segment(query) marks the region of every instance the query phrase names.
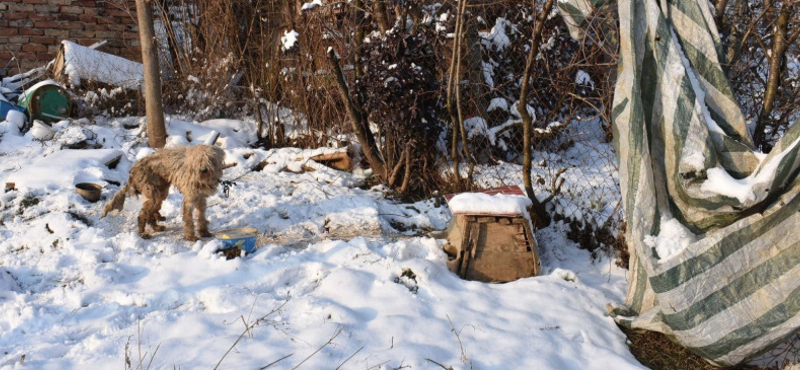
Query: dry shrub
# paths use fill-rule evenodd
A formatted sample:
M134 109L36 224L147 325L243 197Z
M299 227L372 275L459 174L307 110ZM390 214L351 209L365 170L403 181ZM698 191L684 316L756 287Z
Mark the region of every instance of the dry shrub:
M651 331L636 331L620 327L624 333L628 336L630 350L636 359L645 366L653 370L717 370L722 368L712 365L705 360L684 347L672 342L668 337L663 334ZM766 369L778 370L778 367L760 367L743 365L735 368L740 369Z
M438 72L445 61L439 49L445 36L430 29L419 30L413 34L402 28L395 28L383 38L364 43L362 65L365 72L353 85L351 94L359 99L370 121L377 126L382 156L388 167L395 168L400 161L409 164L409 186L406 192L420 196L430 194L437 189L435 185L443 182L436 164L439 156L435 149L446 124L440 117L445 117L441 87Z

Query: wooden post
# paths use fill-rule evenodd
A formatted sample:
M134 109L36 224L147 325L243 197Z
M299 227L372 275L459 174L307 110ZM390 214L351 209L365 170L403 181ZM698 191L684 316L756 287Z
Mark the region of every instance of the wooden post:
M152 14L151 0L136 0L136 9L138 22L143 64L145 95L146 122L149 145L153 148L163 148L166 143L166 133L163 108L159 65Z

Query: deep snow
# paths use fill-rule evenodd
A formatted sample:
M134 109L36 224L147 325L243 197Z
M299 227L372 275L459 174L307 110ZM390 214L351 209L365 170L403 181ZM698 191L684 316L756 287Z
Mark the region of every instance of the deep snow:
M441 240L426 232L446 229L451 213L432 199L405 205L386 199L380 189L362 189L364 172L345 173L322 166L307 159L325 150L253 150L246 145L253 140L251 126L235 120L218 120L197 124L171 120L169 132L171 145L201 143L212 129L220 132L228 163L237 163L224 177L235 182L226 198L221 192L208 200L211 231L247 225L259 228L258 251L252 255L228 261L213 252L221 245L210 238L194 243L181 240L180 195L174 189L162 208L168 230L146 241L135 234L135 219L141 200L129 199L123 212L99 219L102 202L90 204L74 193L74 183L90 181L102 184L105 201L125 179L133 160L146 153L136 129L125 129L140 122L142 118L99 119L58 123L55 140L39 142L10 130L0 140L0 184L14 181L16 189L0 194L0 369L124 369L126 353L134 368L152 361L151 369L211 369L220 362L219 369L257 369L289 355L269 368L350 369L440 369L431 360L458 369L642 369L628 350L625 337L605 313L605 303L622 301L626 286L625 273L606 259L592 263L589 254L564 237L567 227L560 222L536 233L543 257L544 275L501 285L464 281L447 270ZM61 150L62 143L86 140L100 149ZM105 161L113 154L124 155L116 169L106 168ZM262 161L268 162L262 171L248 171Z

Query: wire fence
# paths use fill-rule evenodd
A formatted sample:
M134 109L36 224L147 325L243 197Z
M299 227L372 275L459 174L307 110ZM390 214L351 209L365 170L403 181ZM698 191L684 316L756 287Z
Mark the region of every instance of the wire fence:
M546 206L553 220L569 225L571 237L590 249L613 244L623 226L616 163L609 117L616 59L615 9L606 9L592 17L586 39L574 42L554 10L547 13L540 51L531 68L528 98L520 104L521 87L536 17L544 2L515 0L449 0L443 1L359 0L336 2L213 0L161 0L155 5L167 111L199 120L219 116L248 116L257 121L260 144L266 148L285 146L309 147L357 145L347 101L365 118L390 176L383 179L405 200L422 200L438 194L522 184L524 136L518 105L523 105L533 118L532 186L542 199L553 196ZM337 81L337 68L341 69L348 89L342 90Z

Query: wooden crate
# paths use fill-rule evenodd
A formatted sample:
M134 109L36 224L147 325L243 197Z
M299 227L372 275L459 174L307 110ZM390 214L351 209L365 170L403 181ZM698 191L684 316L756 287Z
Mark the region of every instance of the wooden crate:
M448 230L448 243L444 248L450 257L448 264L449 269L465 279L493 283L514 281L520 278L536 276L540 273L539 250L530 223L525 217L518 215L476 215L461 214L455 215Z

